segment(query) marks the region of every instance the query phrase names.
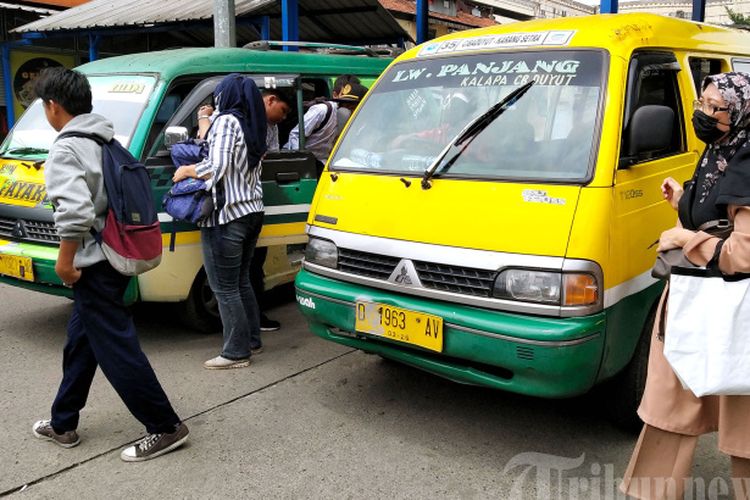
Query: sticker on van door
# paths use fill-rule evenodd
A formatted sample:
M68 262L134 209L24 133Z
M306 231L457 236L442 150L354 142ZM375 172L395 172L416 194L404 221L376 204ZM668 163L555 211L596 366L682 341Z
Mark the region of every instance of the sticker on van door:
M564 31L548 31L491 35L458 39L428 43L418 52L418 57L432 56L432 55L456 52L532 46L567 46L576 32L574 29Z
M566 205L566 199L562 198L557 198L549 196L546 190L537 190L527 189L522 191L522 196L524 201L530 203L540 203L556 205Z

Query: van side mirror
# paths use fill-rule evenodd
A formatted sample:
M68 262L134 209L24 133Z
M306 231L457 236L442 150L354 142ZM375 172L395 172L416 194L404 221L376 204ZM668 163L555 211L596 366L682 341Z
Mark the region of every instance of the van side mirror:
M171 148L171 146L180 142L186 141L188 138L188 131L186 127L178 126L171 126L166 128L164 136L164 144L167 149Z
M670 107L659 105L644 105L635 110L632 116L626 132L626 139L618 168L627 168L651 154L667 149L671 146L674 123L674 112Z

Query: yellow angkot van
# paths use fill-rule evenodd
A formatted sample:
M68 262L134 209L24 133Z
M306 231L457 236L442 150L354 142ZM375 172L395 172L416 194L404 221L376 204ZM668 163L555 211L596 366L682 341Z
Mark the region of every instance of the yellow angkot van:
M306 260L296 280L297 299L315 335L395 360L456 381L542 397L566 397L583 394L599 383L610 381L611 412L623 422L632 422L643 389L654 310L663 284L650 276L660 232L675 224L676 214L661 197L660 184L667 177L688 180L704 147L694 134L690 121L701 80L710 73L750 70L750 33L648 14L618 14L531 21L457 33L418 46L399 57L373 87L344 132L317 187L308 221Z

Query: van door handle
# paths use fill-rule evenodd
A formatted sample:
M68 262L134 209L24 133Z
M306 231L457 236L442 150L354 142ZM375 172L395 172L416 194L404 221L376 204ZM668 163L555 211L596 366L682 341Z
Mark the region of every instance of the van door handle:
M300 181L300 174L297 172L280 172L275 174L277 184L282 185L296 183Z

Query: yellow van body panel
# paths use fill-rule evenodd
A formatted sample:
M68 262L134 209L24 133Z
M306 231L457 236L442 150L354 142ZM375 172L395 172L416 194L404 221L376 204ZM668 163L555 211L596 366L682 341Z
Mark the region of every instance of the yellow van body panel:
M34 207L45 201L46 195L46 190L43 171L35 166L33 161L27 161L7 159L0 159L0 203L23 207Z
M311 216L308 223L341 231L401 240L475 249L555 256L564 256L570 227L575 211L580 187L560 185L556 186L445 179L433 179L431 188L426 190L420 187L420 178L401 178L394 176L340 173L334 183L329 175L321 177L313 212L318 215L337 219L336 224L328 224L317 221ZM519 217L519 208L523 208L523 215ZM477 214L467 218L466 213Z

